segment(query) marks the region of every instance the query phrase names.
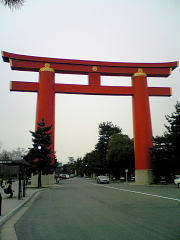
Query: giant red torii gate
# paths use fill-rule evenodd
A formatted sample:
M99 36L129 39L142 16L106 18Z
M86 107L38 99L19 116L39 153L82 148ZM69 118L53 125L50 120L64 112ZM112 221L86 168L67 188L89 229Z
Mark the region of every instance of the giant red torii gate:
M39 82L24 82L12 81L10 90L13 91L34 92L38 93L37 105L36 122L41 122L42 116L48 125L52 125L52 141L53 139L52 150L54 151L55 114L55 93L87 94L94 95L117 95L132 96L133 98L133 122L134 136L136 176L136 182L141 183L152 182L152 176L149 158L149 149L152 145L152 131L150 110L149 101L149 96L171 96L171 88L167 87L148 87L147 82L147 77L168 77L174 69L178 66L178 62L158 63L132 63L110 62L95 61L75 60L28 56L16 54L6 52L2 52L2 57L5 62L10 62L11 68L13 70L39 72ZM64 84L59 84L55 83L55 73L77 74L82 75L88 75L89 80L88 85ZM123 86L101 86L101 76L127 76L132 77L132 86L125 87Z

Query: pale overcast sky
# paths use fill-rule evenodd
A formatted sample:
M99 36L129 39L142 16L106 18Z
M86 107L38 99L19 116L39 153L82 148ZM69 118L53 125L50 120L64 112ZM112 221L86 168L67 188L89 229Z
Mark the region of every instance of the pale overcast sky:
M174 0L49 0L27 0L20 10L11 10L0 3L0 47L2 51L26 55L46 57L88 60L123 62L171 62L180 60L180 0ZM98 123L110 121L123 129L123 133L133 137L132 118L132 98L123 96L118 97L112 96L96 96L56 94L56 149L58 161L66 163L69 157L82 157L88 152L92 151L98 140ZM27 149L32 146L30 130L34 131L37 93L9 92L9 81L38 81L38 73L14 71L10 69L9 63L4 63L1 57L0 64L0 111L1 115L0 126L0 140L3 144L2 148L11 151L19 147ZM172 97L150 97L150 101L153 135L162 135L165 130L164 124L166 124L165 115L170 114L174 111L174 106L180 99L180 67L177 67L168 78L148 78L148 86L172 87L173 93ZM56 82L61 83L87 84L87 76L56 74ZM102 77L102 85L131 86L131 78L124 77Z

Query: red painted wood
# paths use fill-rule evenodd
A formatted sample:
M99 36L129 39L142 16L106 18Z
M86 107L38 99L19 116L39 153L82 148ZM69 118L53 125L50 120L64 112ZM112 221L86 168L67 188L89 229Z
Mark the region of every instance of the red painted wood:
M51 146L52 151L54 152L54 148L55 130L55 89L54 78L55 74L54 72L46 71L42 71L44 72L40 72L39 80L39 84L38 97L37 104L36 123L36 129L37 127L37 122L41 122L43 117L45 121L47 126L51 126L52 125L51 131L52 135L52 140L53 142ZM54 157L54 154L51 156Z
M152 146L152 131L150 111L149 100L149 96L171 96L171 88L155 87L147 87L147 76L142 76L141 72L146 73L148 77L167 77L171 74L171 70L175 69L178 65L178 62L162 63L130 63L108 62L77 60L37 57L21 55L6 52L2 52L2 57L5 62L10 62L12 70L29 71L39 72L40 69L44 68L45 63L50 63L50 70L40 71L39 76L39 83L27 82L19 82L15 81L11 82L11 91L38 92L36 121L40 122L43 117L48 125L52 125L52 138L53 142L52 149L54 151L55 118L55 93L87 94L96 95L117 95L132 96L133 98L133 121L135 145L135 152L136 170L150 169L149 152L148 148ZM79 74L88 75L88 85L64 84L55 84L54 80L55 74L52 70L53 68L56 73ZM119 86L101 86L101 75L108 76L132 76L132 86L127 87ZM144 69L142 71L138 71L139 67ZM137 76L133 76L133 74L138 72Z
M30 56L17 54L5 52L6 51L2 51L2 56L5 62L9 62L9 59L13 59L22 60L33 62L33 61L37 62L41 62L46 63L46 62L51 63L56 63L75 64L85 65L96 66L113 66L122 67L147 68L157 68L155 67L162 68L170 68L175 69L179 64L179 62L175 62L155 63L134 63L114 62L98 61L78 60L70 59L50 58L44 57Z
M38 92L39 88L39 83L31 82L23 82L15 81L11 81L10 86L10 90L13 91L29 92Z
M110 66L106 65L102 66L95 65L97 66L83 64L83 60L81 64L74 64L68 63L70 64L58 63L50 63L52 68L54 69L56 73L63 73L74 74L87 75L91 73L98 73L104 76L132 76L136 71L137 73L138 69L143 67L143 70L148 76L149 77L168 77L171 73L171 68L170 66L166 67L148 67L148 64L145 68L143 65L145 65L140 63L137 67L132 65L131 67L121 66ZM29 61L25 61L17 59L11 59L10 61L12 70L26 71L39 72L39 69L44 66L45 62ZM97 69L95 72L94 69L95 66Z
M145 76L135 76L137 77L132 77L132 84L134 88L133 103L133 118L134 140L135 152L136 166L136 170L141 170L150 169L150 159L149 150L148 148L152 146L152 132L151 119L149 101L148 91L147 84L147 80Z

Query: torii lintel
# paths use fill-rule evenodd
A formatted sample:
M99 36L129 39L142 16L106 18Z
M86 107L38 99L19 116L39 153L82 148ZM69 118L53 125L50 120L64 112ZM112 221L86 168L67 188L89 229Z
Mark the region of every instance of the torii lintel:
M5 52L3 50L2 55L4 62L10 62L12 70L28 71L39 72L39 69L43 67L45 63L50 63L51 66L55 71L57 73L80 74L87 75L90 73L99 73L104 76L132 76L136 71L137 73L138 68L143 68L144 72L150 77L167 77L171 74L171 70L174 70L178 66L178 62L158 63L135 63L113 62L97 61L77 60L65 59L53 58L39 57L22 55Z

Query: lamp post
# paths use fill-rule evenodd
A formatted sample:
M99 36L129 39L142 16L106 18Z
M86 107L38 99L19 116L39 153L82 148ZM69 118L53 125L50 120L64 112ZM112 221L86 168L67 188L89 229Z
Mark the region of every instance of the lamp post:
M128 186L128 178L127 177L128 169L125 169L126 177L126 183Z
M86 163L85 168L85 177L87 177L88 169L87 170L88 166Z
M38 188L40 188L42 184L41 179L41 169L38 174ZM42 147L41 145L38 145L38 149L39 151L43 148ZM40 162L40 159L39 160Z

